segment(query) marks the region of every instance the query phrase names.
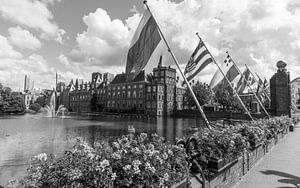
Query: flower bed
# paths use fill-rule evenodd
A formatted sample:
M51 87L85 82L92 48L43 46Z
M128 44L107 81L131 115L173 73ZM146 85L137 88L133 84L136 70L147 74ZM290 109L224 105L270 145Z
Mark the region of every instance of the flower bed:
M41 154L33 158L29 169L28 170L29 175L20 182L24 186L51 187L64 187L68 186L73 187L161 187L170 186L182 180L187 176L188 170L188 165L186 161L186 155L183 148L163 142L163 139L153 134L150 139L147 134L143 133L137 136L130 135L124 136L120 139L114 142L103 142L99 143L93 148L79 140L71 151L67 151L62 158L56 159L52 156Z

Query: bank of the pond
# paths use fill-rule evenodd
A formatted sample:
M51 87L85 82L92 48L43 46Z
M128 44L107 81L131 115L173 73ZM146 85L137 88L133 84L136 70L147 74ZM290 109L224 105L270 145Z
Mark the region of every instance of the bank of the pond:
M240 123L228 125L215 125L213 130L204 130L187 139L178 140L177 145L164 142L163 139L155 135L150 136L146 134L135 135L127 135L122 138L112 142L101 142L96 144L93 148L84 143L79 142L61 158L57 159L50 155L42 154L35 157L34 162L29 169L29 175L18 182L24 185L33 185L41 187L46 186L59 187L67 185L72 185L80 187L95 186L113 187L117 186L130 187L135 186L144 187L155 186L153 187L166 186L180 187L186 184L186 180L191 181L192 185L199 186L203 181L203 186L208 185L211 187L231 187L262 157L283 137L288 133L289 126L292 124L292 120L286 117L280 117L267 120L261 120L245 123ZM293 118L294 123L298 123L298 118Z

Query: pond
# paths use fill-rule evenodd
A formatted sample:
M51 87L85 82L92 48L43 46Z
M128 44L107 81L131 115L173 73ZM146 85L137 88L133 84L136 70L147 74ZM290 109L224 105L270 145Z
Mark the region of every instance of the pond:
M199 126L204 126L204 121L200 118L173 118L169 117L145 118L123 117L117 116L73 116L65 118L48 118L41 115L33 115L28 114L20 116L0 116L0 185L5 185L11 179L16 179L25 174L28 166L28 162L31 157L40 153L54 154L58 156L62 155L64 151L70 149L75 142L77 137L81 137L87 142L91 144L100 139L113 139L128 133L128 125L133 125L137 133L145 132L146 133L156 133L160 136L164 137L169 141L174 142L176 138L182 137L191 133L190 127Z

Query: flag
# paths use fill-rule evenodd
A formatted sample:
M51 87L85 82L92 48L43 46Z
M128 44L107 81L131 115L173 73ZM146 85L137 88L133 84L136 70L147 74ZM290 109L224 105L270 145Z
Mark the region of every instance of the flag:
M222 84L226 84L227 82L226 78L223 76L222 72L226 75L227 79L231 82L239 75L239 71L238 70L232 61L232 60L228 54L226 58L221 66L222 73L220 70L217 70L212 79L210 83L210 88L213 90L215 90L217 87L218 86Z
M247 83L249 79L250 73L250 71L247 67L246 69L242 74L237 84L236 89L236 90L238 94L242 94L244 91L247 85Z
M213 58L211 56L209 52L205 46L203 41L200 38L198 45L192 54L185 68L185 69L184 73L187 78L188 81L192 80L195 76L201 72L209 63L213 62Z
M259 78L257 90L257 94L258 96L262 93L264 89L264 85L263 81Z
M132 40L130 46L127 57L126 72L126 74L133 73L136 75L142 70L143 70L151 56L153 52L161 40L161 37L159 31L158 26L154 18L150 12L149 10L146 10L136 30Z

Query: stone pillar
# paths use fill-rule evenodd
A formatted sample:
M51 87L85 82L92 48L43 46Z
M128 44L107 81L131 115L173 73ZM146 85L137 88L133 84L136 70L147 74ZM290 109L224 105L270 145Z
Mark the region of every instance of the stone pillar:
M276 73L271 77L270 82L270 87L271 107L272 111L275 116L287 115L291 116L291 104L290 77L289 72L286 71L286 63L282 61L278 61L276 65L278 68L277 73Z

